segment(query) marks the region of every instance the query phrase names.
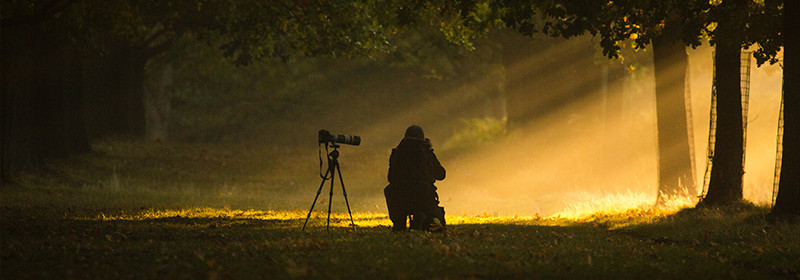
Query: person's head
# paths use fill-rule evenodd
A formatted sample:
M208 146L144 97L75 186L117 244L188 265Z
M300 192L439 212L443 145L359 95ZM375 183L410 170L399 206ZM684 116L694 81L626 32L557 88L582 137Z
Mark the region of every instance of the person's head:
M416 138L421 140L425 139L424 133L421 127L417 125L412 125L407 128L407 129L404 137L409 138Z

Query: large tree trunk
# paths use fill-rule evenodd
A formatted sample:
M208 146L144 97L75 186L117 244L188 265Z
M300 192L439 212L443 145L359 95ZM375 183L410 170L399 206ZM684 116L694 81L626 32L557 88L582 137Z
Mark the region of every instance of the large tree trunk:
M687 119L685 92L685 81L688 58L684 45L681 41L670 38L658 37L653 42L653 54L656 90L655 88L657 117L658 161L658 201L662 203L665 198L672 196L680 196L695 195L696 188L693 173Z
M15 172L27 166L38 164L44 158L62 157L90 151L90 147L84 124L82 70L79 52L63 35L43 31L34 24L2 28L2 76L2 147L2 183L12 182Z
M718 19L718 24L714 31L715 48L715 79L714 83L717 99L716 111L717 115L716 139L712 161L708 191L705 197L698 205L699 207L716 206L735 203L742 200L742 179L744 172L744 143L741 80L741 45L744 39L743 32L746 28L744 23L735 19L746 8L746 1L742 0L723 1L718 7L719 13L727 15Z
M144 97L145 66L148 59L147 55L142 54L142 50L131 48L130 50L126 50L120 56L128 60L118 60L125 62L116 69L120 71L119 82L119 94L121 94L122 104L120 112L123 118L120 124L122 133L138 137L144 137L146 129L146 117Z
M800 31L798 27L800 23L800 1L785 1L783 13L784 21L784 66L783 70L784 88L784 123L783 154L778 193L775 204L772 210L772 214L778 216L800 216Z
M711 206L727 204L742 200L743 152L743 132L740 66L740 47L736 44L723 44L717 43L715 57L715 83L717 98L717 116L716 139L712 164L711 175L707 195L698 206Z
M91 121L88 128L91 137L96 138L113 135L125 135L139 137L144 137L146 124L145 119L144 84L145 75L144 74L147 57L141 48L132 47L129 43L120 41L116 44L111 44L109 54L92 59L87 68L88 114Z

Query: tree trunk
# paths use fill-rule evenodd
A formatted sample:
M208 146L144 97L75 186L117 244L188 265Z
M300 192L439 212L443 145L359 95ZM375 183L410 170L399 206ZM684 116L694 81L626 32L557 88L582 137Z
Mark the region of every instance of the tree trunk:
M38 164L45 158L63 157L79 153L88 152L90 148L84 122L82 71L79 52L63 35L42 31L37 25L26 25L2 29L2 49L4 54L9 53L14 55L4 55L2 61L2 130L2 183L13 182L14 173L26 167Z
M771 213L776 216L800 216L800 31L798 27L800 23L800 1L785 1L783 13L784 23L784 66L783 70L784 88L784 123L783 154L778 193L775 204Z
M87 68L88 75L87 80L89 120L92 120L88 129L92 138L96 138L113 135L125 135L137 137L144 137L146 128L144 93L145 66L147 58L141 49L133 47L127 42L119 42L108 47L113 49L108 55L97 57L92 60Z
M716 78L715 85L717 97L717 118L716 139L712 164L711 175L707 195L698 206L713 206L733 203L742 200L743 152L743 133L740 66L741 62L739 44L729 44L717 43L714 57Z
M141 53L140 49L131 48L120 55L126 58L125 63L115 70L119 70L121 74L119 78L120 86L119 90L122 100L121 112L123 117L121 125L122 133L137 137L144 137L146 132L146 115L144 95L145 67L148 57Z
M659 176L658 181L658 201L663 203L663 199L673 196L684 196L693 195L696 188L693 174L687 120L685 93L685 81L688 58L684 45L682 41L659 37L653 40L653 54L656 90L655 88L657 117L658 163Z
M107 113L113 114L109 118L114 121L111 125L111 134L119 134L137 137L143 137L145 133L146 122L145 117L144 91L145 67L148 58L141 54L141 50L132 46L126 42L122 42L108 58L110 62L108 65L113 75L113 82L112 87L101 93L112 96L110 107L115 109Z
M747 1L741 0L723 1L718 7L718 13L726 15L718 19L718 24L714 31L715 51L715 79L714 83L717 100L716 110L717 114L716 139L712 161L708 191L705 198L698 205L699 207L716 206L735 203L742 200L742 179L744 172L744 143L741 80L741 45L744 40L743 33L746 28L746 24L738 19L742 11L746 11Z

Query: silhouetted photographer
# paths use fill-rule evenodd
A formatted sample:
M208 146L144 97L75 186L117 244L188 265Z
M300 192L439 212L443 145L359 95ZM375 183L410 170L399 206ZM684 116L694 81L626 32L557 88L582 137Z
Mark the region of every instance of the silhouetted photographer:
M444 209L438 205L439 200L434 181L445 179L445 170L441 165L434 153L429 139L425 138L422 128L416 125L412 125L406 131L404 137L393 151L390 157L388 176L389 184L384 190L389 216L393 224L393 231L405 231L407 227L406 221L410 218L409 229L436 231L444 231L446 225L444 217Z

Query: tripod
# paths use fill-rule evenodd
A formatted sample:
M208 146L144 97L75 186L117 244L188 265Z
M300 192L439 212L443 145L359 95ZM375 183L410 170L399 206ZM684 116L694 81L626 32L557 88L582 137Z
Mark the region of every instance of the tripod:
M324 185L326 180L330 179L330 187L326 227L326 231L329 230L330 218L335 176L338 172L340 180L339 180L342 187L343 195L346 202L348 213L350 217L352 227L354 231L356 230L348 200L338 160L339 153L338 151L339 145L330 142L330 145L334 150L327 154L328 169L322 177L322 181L316 193L316 195L303 226L302 230L303 232L305 228ZM326 146L326 151L328 150L328 146ZM328 176L330 173L330 178Z

